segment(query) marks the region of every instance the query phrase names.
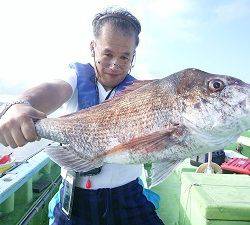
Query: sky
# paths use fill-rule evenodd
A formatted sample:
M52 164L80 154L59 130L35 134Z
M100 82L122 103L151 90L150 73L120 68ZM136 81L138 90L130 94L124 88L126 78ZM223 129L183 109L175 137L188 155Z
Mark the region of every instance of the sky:
M135 65L131 73L140 79L150 79L161 78L186 68L197 68L212 73L232 75L250 83L250 0L157 0L151 1L133 0L129 1L65 0L9 0L0 2L0 94L10 94L18 92L28 87L58 76L65 71L67 65L72 62L89 62L93 59L90 56L89 43L92 38L92 31L91 22L95 14L104 8L110 6L119 6L128 9L141 21L142 31L140 35L140 43L137 50Z

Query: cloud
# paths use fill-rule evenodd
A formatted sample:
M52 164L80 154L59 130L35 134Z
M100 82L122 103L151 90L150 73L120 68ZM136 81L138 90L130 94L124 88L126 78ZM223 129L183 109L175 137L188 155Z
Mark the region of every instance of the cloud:
M246 0L239 0L235 1L230 1L229 3L222 5L220 5L214 10L215 14L216 15L218 20L224 22L230 22L236 20L241 19L245 17L248 17L250 13L250 1Z
M172 42L184 41L185 42L193 42L198 40L198 37L196 33L196 29L199 25L199 21L195 17L193 13L198 7L199 4L193 1L189 0L178 0L174 1L170 0L159 0L157 1L150 1L150 3L146 4L141 11L143 12L143 19L144 23L147 34L151 34L155 39L162 38L166 37L166 39Z
M155 17L161 20L165 20L168 18L175 16L184 12L189 8L192 6L190 0L174 0L176 1L170 0L154 0L144 1L146 0L133 1L131 0L129 4L131 9L134 9L135 14L141 18L144 19L148 17Z

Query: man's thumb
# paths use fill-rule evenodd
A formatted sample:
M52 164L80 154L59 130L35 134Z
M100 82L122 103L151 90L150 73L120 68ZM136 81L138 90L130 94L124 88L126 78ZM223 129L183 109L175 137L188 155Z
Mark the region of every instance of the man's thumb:
M34 119L39 119L37 120L42 119L43 119L47 117L48 116L44 113L36 109L33 109L31 113L30 111L30 116Z

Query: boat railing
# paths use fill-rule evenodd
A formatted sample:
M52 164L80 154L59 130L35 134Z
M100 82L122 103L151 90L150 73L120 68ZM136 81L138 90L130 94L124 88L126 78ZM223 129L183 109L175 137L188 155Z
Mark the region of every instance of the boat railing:
M17 224L22 225L27 224L31 225L44 224L48 224L47 213L47 207L45 207L48 203L50 199L56 191L61 181L60 174L60 167L51 161L46 153L42 151L42 147L39 152L33 155L21 162L17 162L12 168L0 175L0 225L7 225Z

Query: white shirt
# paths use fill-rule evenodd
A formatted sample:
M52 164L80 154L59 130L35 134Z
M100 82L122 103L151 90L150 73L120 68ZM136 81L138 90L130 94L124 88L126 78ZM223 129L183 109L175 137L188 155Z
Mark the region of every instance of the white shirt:
M104 164L100 174L93 176L90 179L92 185L91 189L108 188L112 188L120 186L126 184L140 176L142 172L142 164L137 165L109 164ZM67 114L74 112L78 110L78 102L77 79L77 75L73 69L69 69L60 79L61 79L70 84L73 90L73 93L70 99L66 102L64 106L66 109ZM104 101L109 92L105 90L103 86L98 82L99 98L100 103ZM87 182L88 177L80 177L82 178L77 178L76 182L76 186L83 188L85 188L86 180ZM62 168L61 174L64 178L66 174L66 170ZM113 97L115 92L113 91L109 97Z

